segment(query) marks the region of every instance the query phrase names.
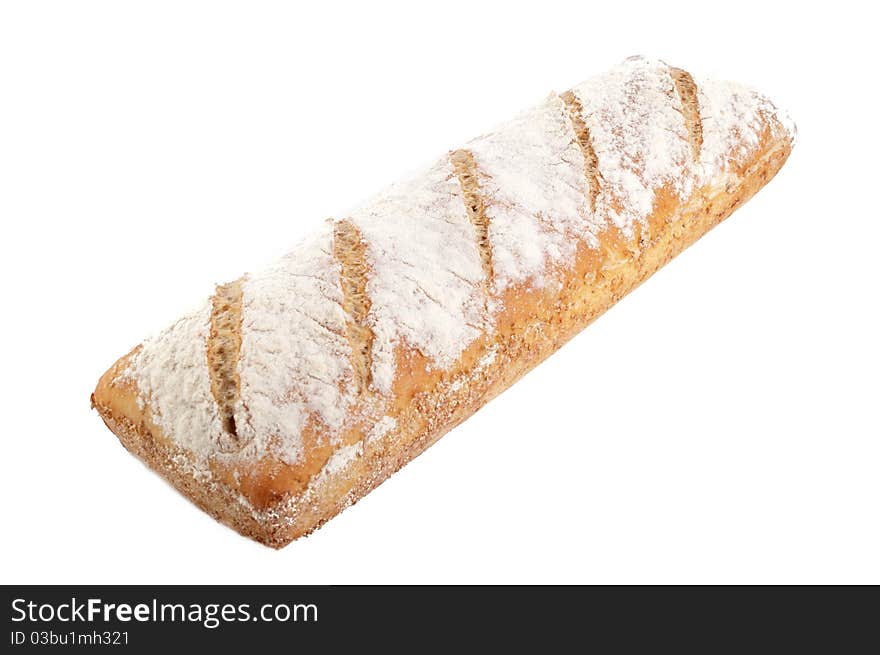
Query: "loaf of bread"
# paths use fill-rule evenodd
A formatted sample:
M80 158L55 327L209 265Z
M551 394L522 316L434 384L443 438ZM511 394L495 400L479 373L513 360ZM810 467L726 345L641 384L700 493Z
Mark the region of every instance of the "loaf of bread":
M766 97L738 84L695 78L660 61L637 57L562 94L555 94L494 130L449 153L420 174L389 187L353 212L330 220L276 263L221 286L199 309L130 351L102 375L91 402L121 443L212 516L262 543L278 548L310 532L360 498L548 356L646 278L732 212L774 176L789 155L796 133L793 125Z

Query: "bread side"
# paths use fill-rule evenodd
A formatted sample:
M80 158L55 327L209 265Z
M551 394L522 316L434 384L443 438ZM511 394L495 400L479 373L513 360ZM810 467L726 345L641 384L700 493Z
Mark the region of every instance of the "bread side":
M752 195L777 172L791 150L793 130L766 99L736 85L700 81L656 61L637 59L529 110L501 128L453 152L419 177L393 186L350 215L335 221L276 265L242 279L238 335L233 321L217 320L216 307L238 307L227 285L200 311L121 359L103 376L92 398L95 406L123 444L212 515L246 535L276 547L309 532L358 499L507 387ZM226 356L238 342L241 352L234 367Z

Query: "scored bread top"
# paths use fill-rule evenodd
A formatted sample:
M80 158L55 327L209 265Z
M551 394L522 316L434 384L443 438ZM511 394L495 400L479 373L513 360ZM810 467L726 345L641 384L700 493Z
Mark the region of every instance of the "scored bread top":
M306 460L311 449L323 452L316 467L332 468L356 451L357 434L376 439L394 428L395 384L400 378L400 348L419 352L429 370L446 371L474 343L491 335L510 289L555 289L579 247L598 248L601 236L613 230L638 243L659 189L685 200L697 186L710 184L750 155L768 129L777 138L794 139L794 126L766 97L738 84L697 79L658 60L637 57L560 95L555 94L496 129L447 154L422 173L390 187L348 215L331 220L274 264L222 287L196 311L135 349L114 372L111 384L135 386L139 407L172 443L184 449L207 472L210 461L241 466L270 459L292 467Z

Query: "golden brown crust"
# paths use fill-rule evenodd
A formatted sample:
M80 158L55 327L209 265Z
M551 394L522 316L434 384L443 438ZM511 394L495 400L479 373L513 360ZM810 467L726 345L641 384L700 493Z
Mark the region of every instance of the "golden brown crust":
M473 343L450 371L431 369L419 351L400 345L397 354L398 371L387 413L397 424L384 435L370 435L365 426L351 429L336 449L315 440L307 441L307 463L296 468L269 461L247 471L213 467L207 478L198 476L188 453L171 443L149 417L149 408L138 403L136 388L119 375L131 353L120 360L101 379L92 401L109 427L130 450L208 513L243 534L276 548L310 532L360 498L556 350L646 278L729 215L774 176L790 154L789 138L774 138L768 126L754 155L714 186L699 188L683 206L669 190L657 190L654 210L646 226L630 238L613 229L602 233L598 250L580 244L575 265L559 273L564 281L562 292L539 291L523 286L507 289L493 335ZM328 462L345 448L354 449L354 455L331 468Z

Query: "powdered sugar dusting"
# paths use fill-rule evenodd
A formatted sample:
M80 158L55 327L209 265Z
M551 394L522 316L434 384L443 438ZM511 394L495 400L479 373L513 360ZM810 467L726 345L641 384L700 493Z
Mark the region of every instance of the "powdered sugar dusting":
M396 368L395 348L402 341L422 352L434 366L445 368L451 365L471 342L482 334L486 326L481 286L483 275L473 227L466 213L462 191L450 163L444 159L418 177L392 186L350 216L365 240L372 274L367 284L367 292L371 301L370 320L374 335L372 372L373 386L384 394L390 393Z
M693 179L689 173L690 155L688 136L680 102L668 66L659 60L637 57L626 60L623 64L572 89L583 108L583 119L590 132L599 167L600 191L596 205L597 213L605 217L627 236L632 236L634 224L645 221L653 209L654 195L657 188L668 186L683 198L691 192Z
M346 315L342 307L342 293L339 283L339 267L331 255L331 231L326 224L321 231L275 265L247 278L242 285L242 353L240 362L241 392L236 414L239 436L249 442L254 455L271 453L288 463L298 461L302 450L301 430L306 418L313 416L331 440L338 434L353 398L350 348L345 336Z
M531 278L539 285L543 283L542 273L549 264L563 264L572 262L578 240L583 239L594 245L600 227L590 208L584 160L564 102L554 94L543 103L521 114L495 131L472 141L466 147L473 155L477 165L480 190L485 202L491 241L496 290L501 291L508 286Z

